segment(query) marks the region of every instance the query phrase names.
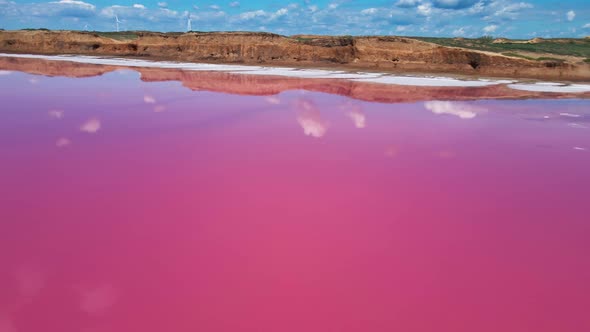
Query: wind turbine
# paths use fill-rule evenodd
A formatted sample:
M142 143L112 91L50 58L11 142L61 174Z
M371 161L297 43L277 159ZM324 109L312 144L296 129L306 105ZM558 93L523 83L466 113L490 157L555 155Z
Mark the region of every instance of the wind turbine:
M85 31L89 31L89 30L91 26L89 24L85 24L84 29Z
M192 31L191 16L191 15L189 11L187 14L187 32L188 32Z
M117 15L115 13L115 20L116 28L116 32L119 32L119 23L122 23L119 20Z

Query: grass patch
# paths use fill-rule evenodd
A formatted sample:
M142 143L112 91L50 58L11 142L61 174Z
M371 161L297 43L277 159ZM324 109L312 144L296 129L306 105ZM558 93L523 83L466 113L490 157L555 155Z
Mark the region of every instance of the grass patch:
M529 60L536 61L550 61L560 63L566 62L564 61L566 60L557 58L549 57L538 57L538 58L527 56L520 54L512 52L503 52L505 53L501 53L506 56L517 57Z
M565 60L563 59L548 57L538 57L540 58L536 58L536 60L541 61L548 61L561 62L565 62Z
M514 43L519 41L514 39L512 43L510 41L503 43L493 43L494 39L488 36L484 36L476 39L456 38L411 37L415 39L433 43L444 46L457 47L500 53L513 52L519 51L535 53L546 53L560 55L578 56L579 57L590 58L590 39L576 39L572 38L552 39L546 39L537 43Z
M527 56L516 53L510 52L504 52L503 55L507 56L523 58L529 60L536 60L538 59Z
M585 61L583 62L590 63L590 58L587 58L583 60Z
M295 39L295 41L299 42L303 42L303 43L312 41L315 38L306 38L302 37L293 38Z
M19 30L23 31L50 31L49 29L45 28L24 28Z

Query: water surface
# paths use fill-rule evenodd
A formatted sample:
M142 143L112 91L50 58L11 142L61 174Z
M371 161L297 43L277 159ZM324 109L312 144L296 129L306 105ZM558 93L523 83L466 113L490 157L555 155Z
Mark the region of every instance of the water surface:
M50 77L9 70L0 73L0 332L77 331L449 331L544 331L580 332L590 330L590 208L590 100L577 99L478 100L476 90L456 90L457 100L437 100L434 89L415 98L375 95L365 98L334 88L332 93L286 88L264 93L244 78L242 95L212 81L193 79L194 91L177 81L145 82L135 70L115 70L84 78ZM52 64L38 64L42 71Z

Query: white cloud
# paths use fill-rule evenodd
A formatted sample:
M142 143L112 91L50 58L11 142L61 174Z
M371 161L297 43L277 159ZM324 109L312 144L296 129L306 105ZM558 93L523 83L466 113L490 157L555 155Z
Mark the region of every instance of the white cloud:
M424 103L425 108L431 111L436 114L448 114L456 116L462 119L470 119L475 118L479 114L485 113L487 110L484 108L473 105L466 103L461 102L441 101L429 101Z
M213 10L220 10L220 6L216 5L210 5L209 8Z
M142 4L133 4L133 8L142 9L146 9L146 7Z
M430 16L430 15L432 11L432 7L430 3L426 3L418 6L417 9L418 14L425 16Z
M465 34L465 29L464 27L460 27L460 28L454 30L452 33L454 36L464 36Z
M575 11L571 10L567 12L566 15L568 21L572 21L574 20L576 15Z
M401 7L414 7L418 5L421 1L422 0L399 0L396 4L396 6Z
M70 5L77 6L90 10L94 10L96 7L93 5L82 1L70 0L61 0L57 2L50 2L50 3L66 5Z
M146 22L150 23L155 22L155 23L168 22L179 22L178 20L182 17L182 13L166 8L160 8L151 10L146 8L142 8L134 5L132 6L126 6L114 5L102 9L100 13L101 16L111 19L116 15L126 24L125 29L133 29L138 26L143 26Z
M336 3L332 3L328 5L328 9L333 9L331 10L338 8L339 6L340 5Z
M496 31L498 27L497 25L489 25L485 27L484 26L483 31L486 33L492 33Z
M366 15L373 15L377 13L378 11L378 9L376 8L366 8L368 9L361 10L361 14Z
M488 11L491 11L491 13L483 18L487 20L500 19L508 19L513 20L517 18L522 10L526 9L530 9L534 7L532 4L523 2L515 3L511 3L504 1L494 1L489 4Z
M270 19L275 19L282 16L287 15L288 11L288 9L286 8L281 8L271 15Z
M239 7L240 5L241 4L237 1L233 1L235 2L230 2L229 5L231 7Z
M158 7L163 8L169 7L167 6L169 5L165 2L159 2L157 3Z
M268 15L264 10L257 10L255 11L244 12L240 14L239 13L239 18L243 20L250 20L258 17L262 17Z
M80 128L81 131L89 133L96 133L101 127L101 121L96 118L92 118L84 123Z
M590 23L588 23L584 25L583 28L585 28L590 29Z
M92 4L81 1L71 0L62 0L60 1L42 3L20 4L14 4L13 11L8 13L10 15L17 15L22 17L24 12L31 16L44 18L65 17L75 18L84 17L90 17L96 15L96 7ZM0 16L2 16L2 11L0 11Z

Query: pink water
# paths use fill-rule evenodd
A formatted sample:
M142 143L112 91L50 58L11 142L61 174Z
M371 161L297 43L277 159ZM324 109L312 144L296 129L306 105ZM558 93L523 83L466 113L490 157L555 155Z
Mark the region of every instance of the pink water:
M590 331L590 100L523 100L378 104L326 94L290 90L274 96L242 96L185 89L177 82L144 83L134 71L122 71L91 78L52 78L15 72L0 75L0 332L247 331L303 331L578 332Z

